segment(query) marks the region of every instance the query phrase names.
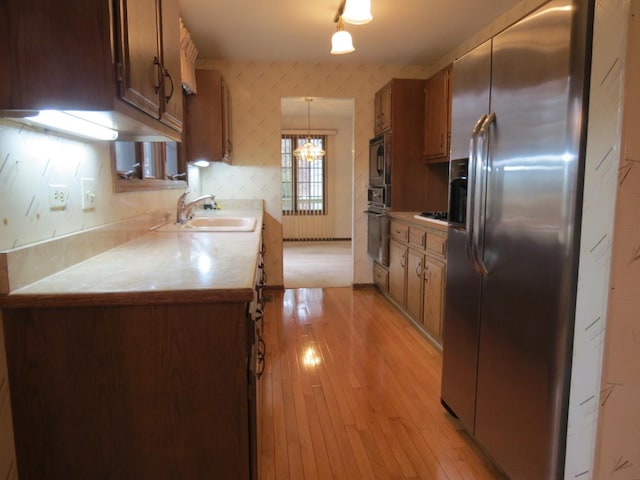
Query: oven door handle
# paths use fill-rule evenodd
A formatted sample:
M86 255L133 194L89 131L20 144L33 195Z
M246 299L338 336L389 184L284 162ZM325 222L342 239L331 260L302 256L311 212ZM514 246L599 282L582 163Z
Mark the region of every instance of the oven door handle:
M363 213L367 214L366 215L378 217L383 217L387 215L385 213L381 213L369 211L364 211Z

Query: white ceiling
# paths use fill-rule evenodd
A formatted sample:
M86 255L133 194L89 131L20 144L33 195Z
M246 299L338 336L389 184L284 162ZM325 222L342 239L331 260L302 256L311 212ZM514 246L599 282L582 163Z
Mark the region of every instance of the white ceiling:
M181 15L199 52L199 59L216 59L274 61L331 62L428 65L434 62L512 7L521 0L371 0L373 21L366 25L356 26L345 24L345 29L351 33L356 51L345 55L329 55L331 35L337 30L334 19L341 0L179 0Z

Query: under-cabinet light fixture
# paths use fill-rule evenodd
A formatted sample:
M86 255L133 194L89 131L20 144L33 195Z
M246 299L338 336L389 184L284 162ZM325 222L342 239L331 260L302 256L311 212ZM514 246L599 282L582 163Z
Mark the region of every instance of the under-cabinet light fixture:
M25 115L23 118L37 124L74 135L80 136L93 139L111 141L116 140L118 136L118 131L90 120L86 118L82 118L81 113L70 111L46 110L34 111L32 115Z
M202 159L201 159L193 162L193 165L199 167L208 167L210 164L210 162L206 160Z

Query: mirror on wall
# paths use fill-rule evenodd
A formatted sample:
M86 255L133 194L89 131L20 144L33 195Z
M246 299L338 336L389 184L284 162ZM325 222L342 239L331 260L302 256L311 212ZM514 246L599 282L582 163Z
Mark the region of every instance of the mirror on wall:
M113 143L112 152L113 175L116 192L124 192L144 190L177 189L183 189L187 187L187 169L177 142L149 142L117 141Z

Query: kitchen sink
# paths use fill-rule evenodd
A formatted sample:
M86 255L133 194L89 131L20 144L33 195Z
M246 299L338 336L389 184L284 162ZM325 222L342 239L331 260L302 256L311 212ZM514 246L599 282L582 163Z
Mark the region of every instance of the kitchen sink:
M255 230L256 220L254 217L229 217L222 216L218 217L195 217L182 224L169 223L161 226L154 230L160 232L250 232Z

